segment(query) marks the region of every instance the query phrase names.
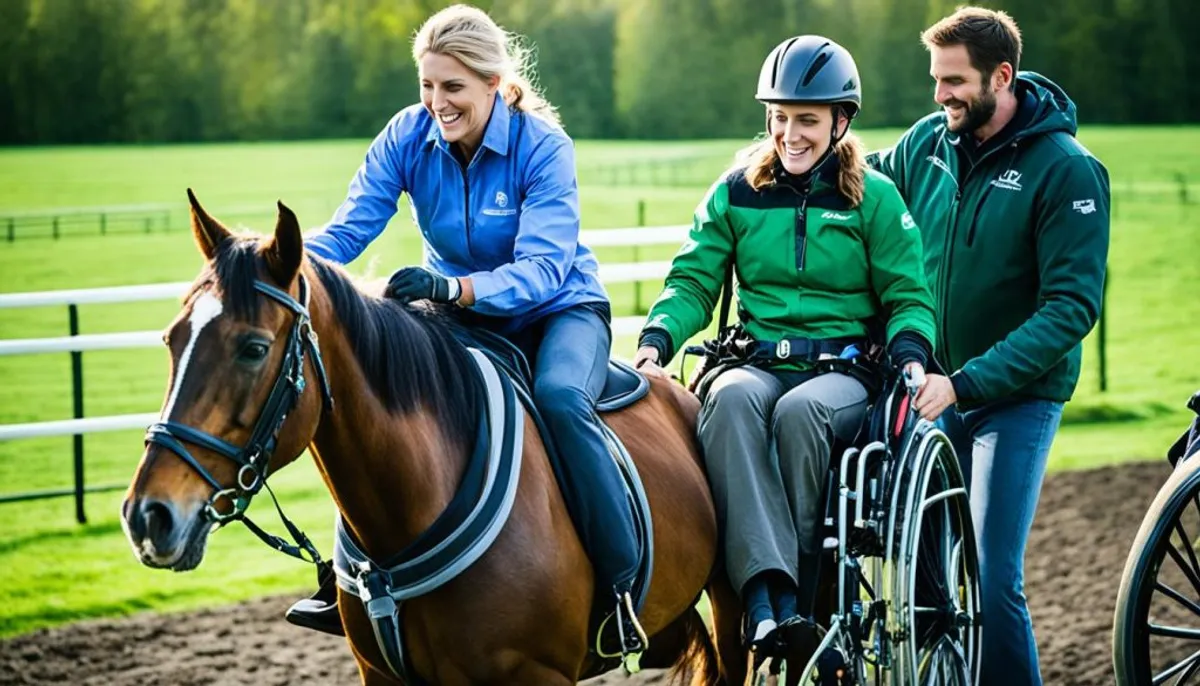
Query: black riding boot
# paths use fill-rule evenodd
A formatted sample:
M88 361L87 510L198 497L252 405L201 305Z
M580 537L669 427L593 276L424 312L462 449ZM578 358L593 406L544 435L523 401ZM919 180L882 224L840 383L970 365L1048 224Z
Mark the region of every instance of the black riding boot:
M298 626L338 636L344 636L345 634L338 609L336 578L331 566L326 566L318 571L319 588L310 598L299 601L291 606L285 615L286 620Z

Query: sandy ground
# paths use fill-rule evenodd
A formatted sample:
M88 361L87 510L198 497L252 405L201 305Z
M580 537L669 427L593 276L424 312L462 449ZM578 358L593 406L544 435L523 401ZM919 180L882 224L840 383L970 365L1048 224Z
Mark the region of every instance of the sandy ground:
M357 684L357 671L342 639L298 629L282 621L282 612L294 598L262 598L240 605L174 616L148 614L114 621L94 621L33 633L0 642L0 684L66 683L111 686L219 684L269 686L279 684ZM1047 480L1028 549L1026 590L1034 620L1046 684L1096 685L1113 683L1109 641L1117 586L1129 546L1152 497L1169 473L1163 461L1052 475ZM627 680L619 671L593 680L589 684L665 684L664 673L647 671Z

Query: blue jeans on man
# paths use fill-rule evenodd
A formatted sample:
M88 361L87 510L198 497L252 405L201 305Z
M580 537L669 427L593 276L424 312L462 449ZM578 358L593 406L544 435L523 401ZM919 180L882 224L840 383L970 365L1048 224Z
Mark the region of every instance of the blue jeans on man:
M979 552L983 626L981 684L1041 685L1037 647L1023 589L1025 547L1034 517L1051 445L1062 416L1063 402L1035 399L1010 399L963 412L949 407L936 422L952 442L970 490L971 510Z

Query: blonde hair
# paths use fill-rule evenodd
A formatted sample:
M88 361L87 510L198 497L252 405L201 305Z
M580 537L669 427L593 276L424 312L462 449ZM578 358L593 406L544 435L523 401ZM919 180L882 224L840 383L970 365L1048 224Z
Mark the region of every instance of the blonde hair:
M414 61L418 62L429 52L454 57L483 80L500 77L499 92L508 105L521 111L536 114L556 124L562 125L557 111L539 92L534 84L533 51L523 45L519 36L507 32L496 24L488 14L476 7L458 4L443 9L429 18L418 31L414 39L412 52Z
M853 132L847 131L834 147L834 155L838 157L839 169L837 183L838 192L850 203L851 207L858 207L863 201L866 168L864 143ZM758 192L775 183L774 171L780 160L772 138L768 136L742 149L736 156L736 166L745 166L744 175L749 185Z

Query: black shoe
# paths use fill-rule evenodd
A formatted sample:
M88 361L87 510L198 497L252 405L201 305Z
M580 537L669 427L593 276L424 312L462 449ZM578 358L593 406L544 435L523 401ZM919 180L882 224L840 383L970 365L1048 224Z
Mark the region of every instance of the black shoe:
M819 626L810 618L796 615L781 622L777 631L777 638L780 652L797 668L802 668L810 659L820 644L823 632Z
M319 574L320 585L318 589L310 598L299 601L291 606L285 615L287 621L298 626L337 636L346 636L337 605L337 589L335 577L330 569L328 574Z
M844 654L836 648L831 647L825 649L818 659L816 669L817 683L821 686L840 686L854 682L849 677L849 671L848 663Z

